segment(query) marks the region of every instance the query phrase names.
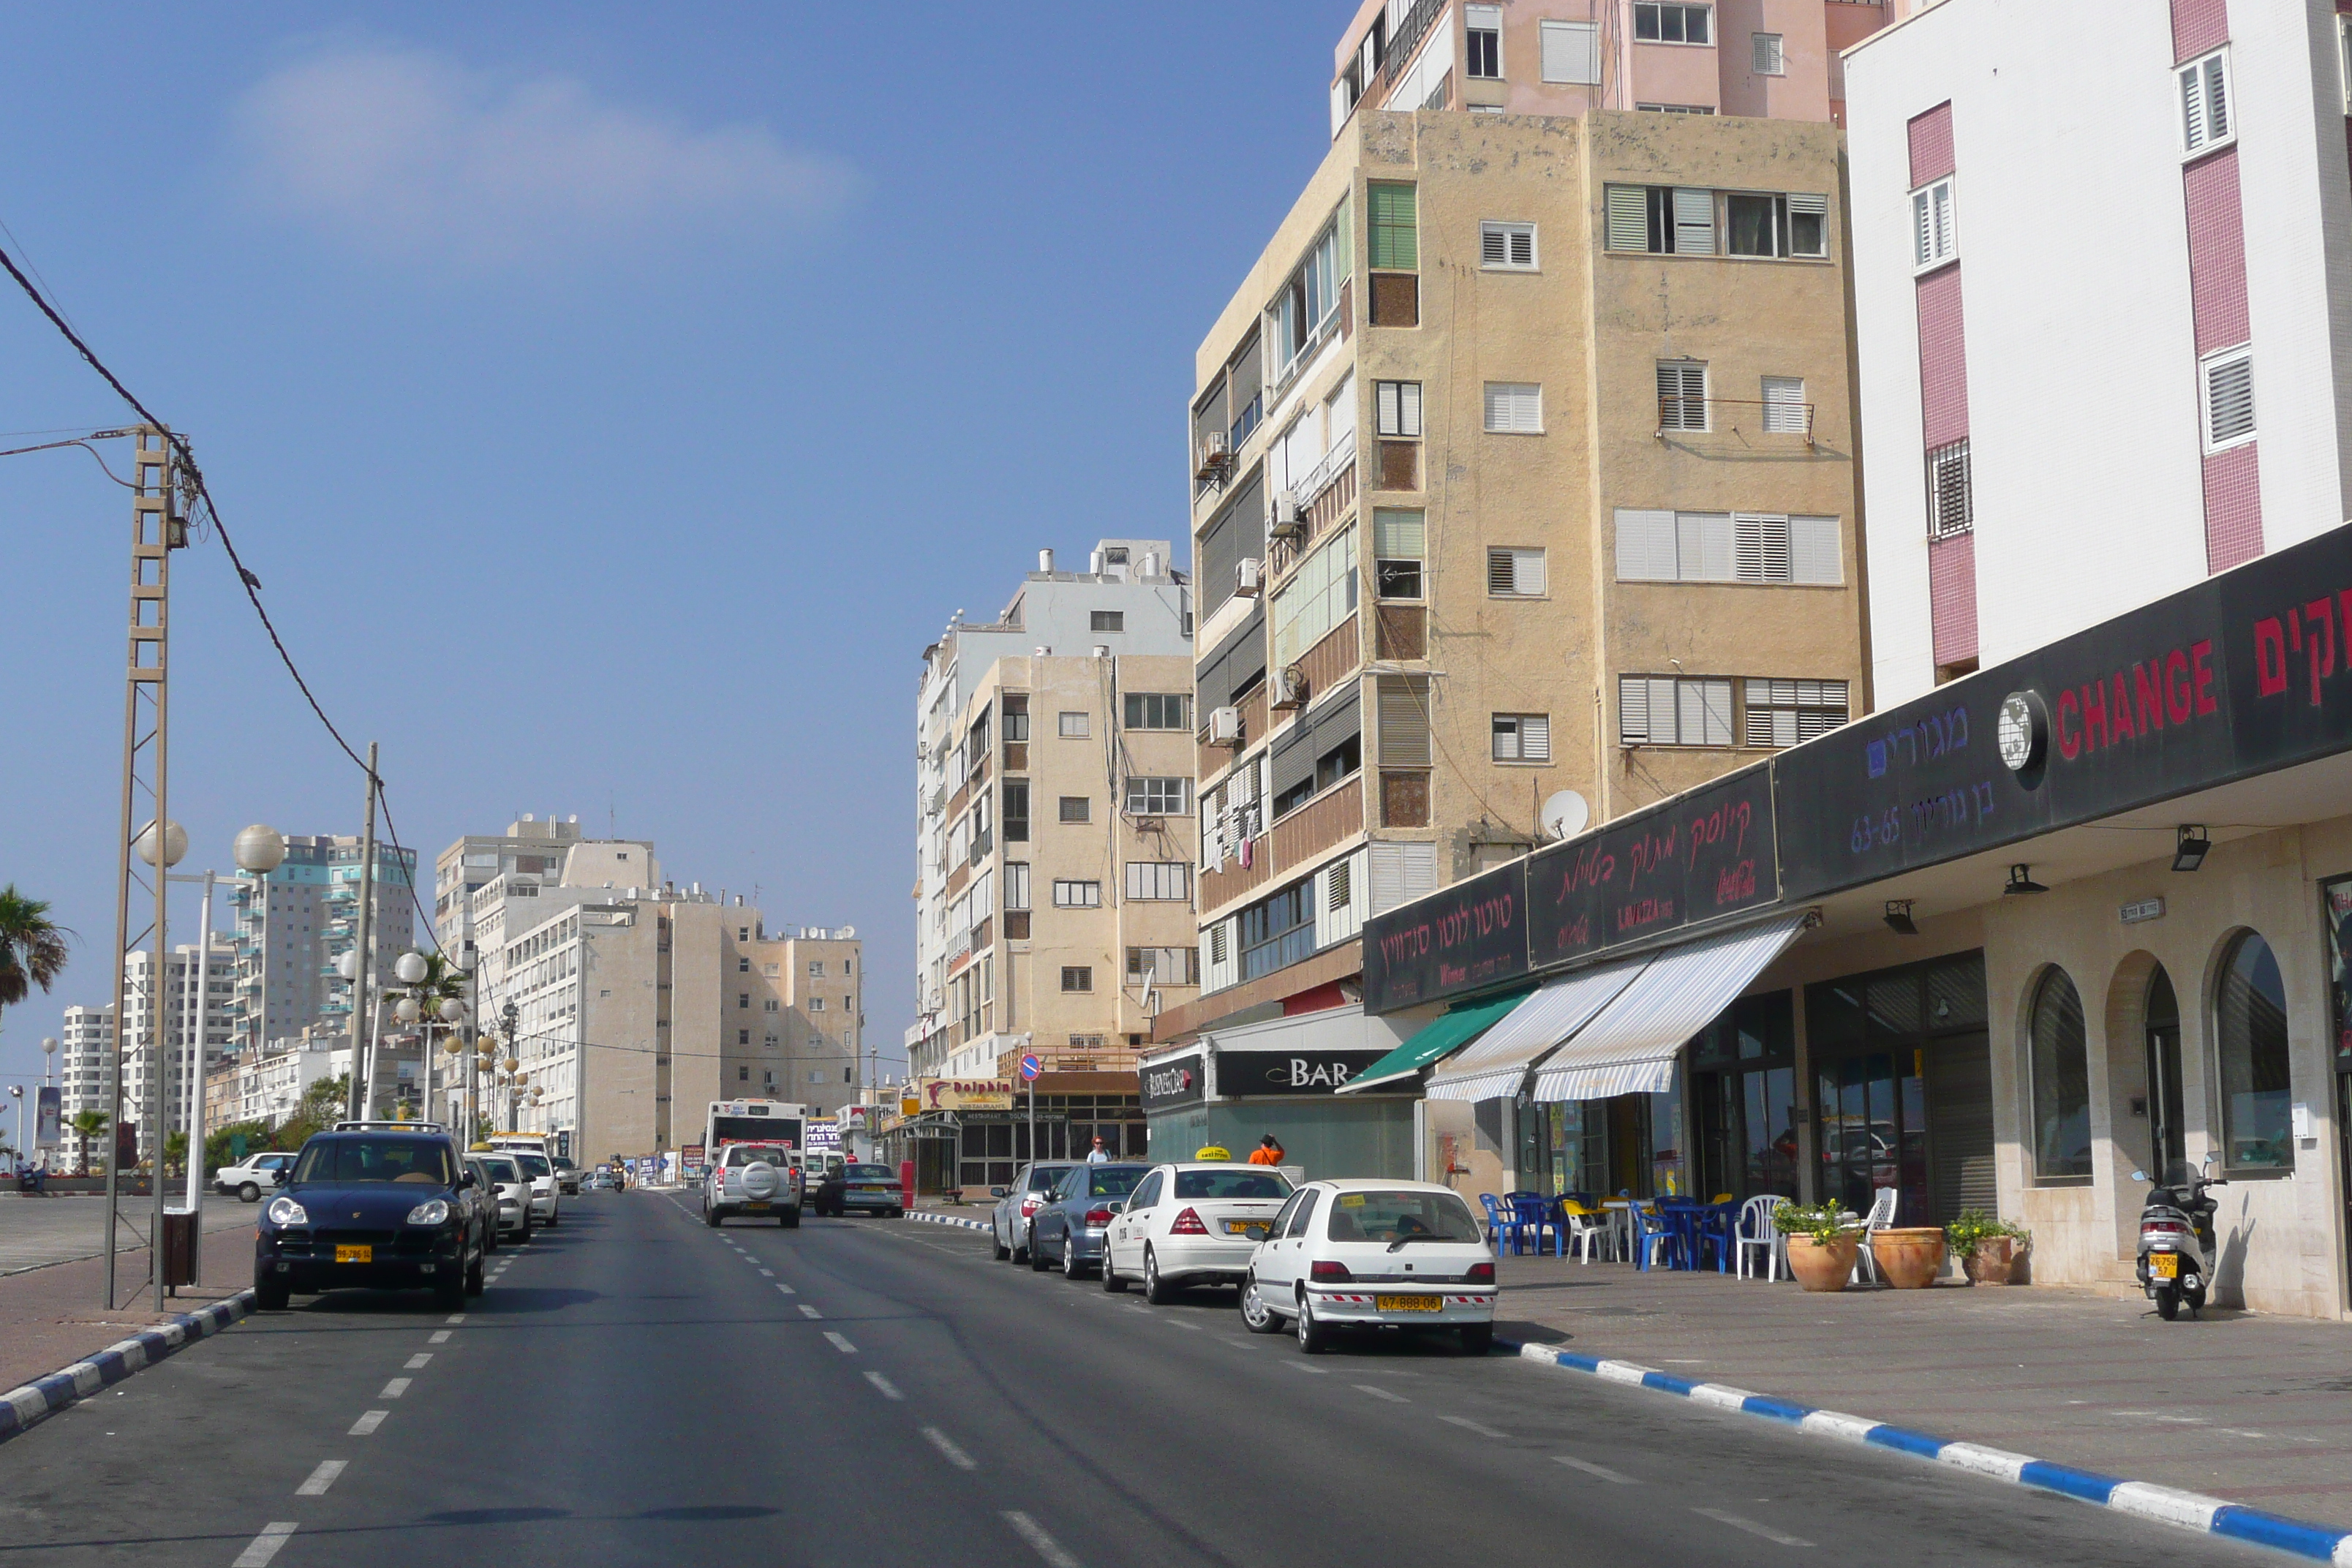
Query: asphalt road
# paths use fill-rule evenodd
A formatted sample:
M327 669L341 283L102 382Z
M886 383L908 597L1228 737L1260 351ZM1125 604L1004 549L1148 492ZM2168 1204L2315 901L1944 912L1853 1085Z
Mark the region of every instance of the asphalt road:
M2271 1554L1495 1355L1473 1361L1437 1344L1361 1343L1307 1359L1289 1338L1248 1336L1223 1291L1163 1309L992 1260L985 1236L908 1222L808 1220L798 1232L741 1223L714 1233L673 1195L629 1192L568 1201L562 1227L497 1255L489 1291L455 1318L411 1299L344 1292L255 1318L0 1447L0 1563L410 1568L422 1561L524 1564L723 1563L1084 1568L1134 1564L1416 1563L2105 1563L2276 1562Z

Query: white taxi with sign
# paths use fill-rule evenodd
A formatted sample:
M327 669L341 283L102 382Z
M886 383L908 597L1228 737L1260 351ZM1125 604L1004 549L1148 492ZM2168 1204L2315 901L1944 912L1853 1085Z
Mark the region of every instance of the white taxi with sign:
M1120 1292L1130 1279L1140 1279L1151 1302L1167 1302L1177 1289L1194 1284L1240 1284L1247 1270L1252 1254L1293 1192L1290 1181L1278 1170L1269 1166L1224 1163L1169 1164L1151 1167L1114 1215L1107 1229L1102 1276L1106 1290Z
M1321 1353L1335 1330L1358 1327L1433 1329L1456 1332L1465 1353L1484 1355L1491 1346L1498 1294L1495 1258L1477 1220L1459 1194L1438 1184L1382 1178L1309 1182L1283 1207L1267 1238L1256 1247L1242 1288L1240 1309L1245 1326L1256 1333L1277 1332L1287 1320L1306 1353Z

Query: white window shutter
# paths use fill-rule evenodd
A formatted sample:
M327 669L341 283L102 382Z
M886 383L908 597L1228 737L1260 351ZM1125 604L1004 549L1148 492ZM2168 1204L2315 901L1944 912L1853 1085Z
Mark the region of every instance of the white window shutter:
M1767 434L1807 434L1804 398L1804 383L1801 377L1766 376L1762 378L1763 425Z
M1840 519L1833 517L1793 517L1789 520L1789 540L1791 583L1811 585L1837 585L1843 582L1843 559Z
M1677 188L1674 192L1676 252L1687 255L1711 255L1715 253L1714 225L1715 195L1711 189Z
M1827 216L1827 199L1825 194L1791 193L1786 197L1790 214L1801 215Z
M1597 28L1592 23L1546 21L1541 24L1541 76L1545 82L1591 84L1598 82Z
M2208 445L2219 447L2250 437L2255 430L2250 354L2242 353L2207 362L2206 372Z
M1542 549L1514 549L1510 553L1513 568L1513 592L1525 596L1541 596L1546 591L1546 561Z
M1549 715L1523 715L1519 721L1519 756L1521 761L1537 762L1549 762Z
M1533 267L1535 263L1535 235L1532 226L1514 229L1508 232L1509 264L1515 267Z
M1648 248L1646 192L1644 187L1612 184L1606 188L1607 245L1612 250L1644 251Z
M1647 744L1651 737L1651 723L1649 696L1650 682L1641 677L1622 677L1620 682L1620 718L1621 745Z
M1924 189L1916 193L1913 197L1914 268L1926 266L1933 258L1932 240L1931 192Z
M1490 433L1508 431L1509 404L1508 388L1502 384L1487 383L1485 387L1485 407L1484 428Z
M1399 383L1399 431L1402 435L1417 437L1423 434L1423 384L1417 382Z
M1681 581L1690 582L1731 582L1737 580L1734 565L1733 519L1728 513L1679 513L1676 521Z
M1780 584L1790 582L1790 561L1789 519L1771 514L1733 514L1734 574L1738 582L1756 584Z
M1507 265L1509 261L1509 234L1501 226L1485 223L1481 227L1482 266L1496 267Z
M1616 543L1616 574L1621 582L1670 582L1677 579L1676 517L1671 510L1619 508L1615 510Z
M2205 145L2210 139L2206 111L2204 76L2200 63L2193 63L2179 70L2183 130L2183 146L2186 151L2194 152Z
M1933 189L1935 259L1940 260L1948 258L1956 253L1956 219L1953 184L1947 180L1938 183Z

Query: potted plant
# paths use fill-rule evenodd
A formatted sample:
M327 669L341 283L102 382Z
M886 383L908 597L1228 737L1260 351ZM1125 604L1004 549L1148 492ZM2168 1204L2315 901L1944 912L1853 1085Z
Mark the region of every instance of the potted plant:
M2031 1233L2022 1227L1993 1217L1978 1209L1966 1209L1945 1228L1952 1251L1961 1258L1964 1270L1972 1283L2005 1286L2011 1283L2016 1262L2030 1242Z
M1790 1271L1805 1291L1829 1293L1843 1291L1854 1268L1861 1238L1859 1224L1834 1200L1811 1206L1782 1203L1773 1213L1774 1226L1786 1237Z
M1941 1272L1947 1253L1947 1237L1943 1227L1932 1226L1887 1226L1870 1236L1869 1243L1878 1273L1891 1288L1911 1289L1929 1288Z

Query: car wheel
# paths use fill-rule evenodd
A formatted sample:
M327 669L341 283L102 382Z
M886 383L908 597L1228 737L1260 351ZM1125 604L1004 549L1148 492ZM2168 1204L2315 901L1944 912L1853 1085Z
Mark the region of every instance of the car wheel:
M237 1194L242 1202L249 1204L257 1202L260 1193L257 1184L247 1182L241 1184L237 1190Z
M549 1228L555 1228L560 1224L560 1211L551 1211L546 1224Z
M1459 1331L1461 1345L1464 1352L1470 1356L1486 1356L1491 1349L1494 1336L1492 1322L1464 1325Z
M905 1213L904 1208L895 1207L889 1211L888 1217L897 1220L903 1219Z
M1155 1252L1147 1245L1144 1259L1144 1289L1146 1300L1154 1305L1167 1305L1174 1300L1179 1288L1163 1278L1157 1263Z
M1109 1242L1106 1237L1105 1248L1100 1268L1100 1275L1103 1289L1108 1293L1123 1293L1127 1289L1127 1281L1114 1268L1114 1254Z
M483 1293L486 1288L484 1266L484 1249L478 1249L473 1260L465 1272L464 1282L465 1294L478 1296Z
M1240 1313L1245 1328L1253 1333L1268 1334L1278 1332L1283 1326L1279 1316L1269 1308L1253 1274L1244 1279L1239 1296Z
M711 1227L716 1228L721 1225L721 1215L716 1208L705 1204L704 1214L707 1225Z
M1082 1277L1084 1267L1077 1254L1073 1237L1066 1234L1061 1253L1062 1270L1066 1279L1075 1280Z
M1309 1300L1302 1294L1298 1300L1295 1329L1300 1350L1307 1354L1320 1354L1328 1350L1329 1343L1328 1331L1316 1321Z
M462 1309L467 1297L465 1271L462 1267L438 1278L432 1290L432 1300L437 1307L445 1309Z
M290 1300L290 1289L284 1281L271 1279L257 1280L255 1288L256 1306L261 1310L283 1310L289 1306Z
M1030 1229L1027 1259L1032 1271L1044 1272L1049 1266L1043 1255L1038 1244L1039 1239L1034 1227Z
M992 1224L991 1232L992 1239L992 1260L1003 1261L1013 1257L1013 1249L1005 1243Z

